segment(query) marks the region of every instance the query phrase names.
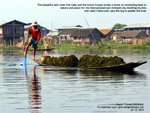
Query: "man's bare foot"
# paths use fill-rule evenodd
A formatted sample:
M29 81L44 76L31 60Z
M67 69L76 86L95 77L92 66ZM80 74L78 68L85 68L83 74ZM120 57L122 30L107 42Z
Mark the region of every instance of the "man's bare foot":
M36 58L32 58L32 60L36 60Z

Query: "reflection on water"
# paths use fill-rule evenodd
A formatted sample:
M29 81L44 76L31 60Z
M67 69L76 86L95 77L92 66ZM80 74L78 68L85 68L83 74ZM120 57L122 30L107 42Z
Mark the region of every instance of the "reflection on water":
M150 76L149 78L150 73L149 69L150 65L149 60L150 56L150 52L145 50L98 50L100 51L92 50L70 50L65 51L53 50L55 51L44 53L46 52L37 52L37 58L43 55L49 55L58 56L74 54L78 57L84 54L96 54L100 56L103 55L107 56L114 55L118 55L122 57L127 61L132 61L145 60L149 62L135 69L134 73L122 73L98 70L86 70L74 68L60 68L45 66L38 66L35 62L31 60L32 56L32 52L29 52L27 59L27 68L23 69L22 63L24 58L21 51L0 51L0 113L78 113L91 113L98 112L102 113L103 109L96 108L98 105L103 104L129 103L144 103L144 112L139 113L149 113L149 105L150 95L149 91L150 87ZM129 110L125 111L119 108L118 113L134 113Z
M71 69L63 68L56 67L50 68L42 67L41 70L43 74L47 74L45 73L52 71L57 72L61 72L63 76L64 75L72 75L72 76L77 74L78 70L75 68L71 68L73 69L69 68Z
M41 94L41 82L40 77L37 77L36 74L36 68L37 67L33 66L33 77L29 77L27 73L27 69L25 67L25 71L27 86L29 93L28 100L29 98L29 108L31 113L40 113L41 105L42 104L41 97L42 97Z
M124 73L112 71L102 70L85 69L73 68L68 68L52 67L48 68L46 67L42 67L41 70L43 74L46 74L50 72L54 72L52 71L59 73L63 75L74 76L76 76L78 74L81 76L85 76L85 78L91 77L92 78L99 77L100 75L102 79L102 77L106 78L105 77L109 78L107 77L112 78L116 78L116 80L123 79L124 79L124 76L130 76L130 78L137 78L146 79L146 75L143 73L137 72L139 71L135 71L128 73Z

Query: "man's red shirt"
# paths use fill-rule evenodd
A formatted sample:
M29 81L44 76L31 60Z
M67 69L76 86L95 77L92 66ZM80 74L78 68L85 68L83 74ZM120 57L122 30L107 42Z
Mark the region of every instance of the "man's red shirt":
M41 36L41 33L39 28L36 29L38 30L34 30L31 26L31 28L29 28L29 34L30 34L32 38L39 40L40 40Z

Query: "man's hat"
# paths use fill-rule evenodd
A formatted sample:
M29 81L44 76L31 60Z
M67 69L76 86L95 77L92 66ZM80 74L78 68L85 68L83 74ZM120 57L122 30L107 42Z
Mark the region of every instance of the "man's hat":
M37 24L38 26L37 21L34 21L32 24L32 26L37 26Z

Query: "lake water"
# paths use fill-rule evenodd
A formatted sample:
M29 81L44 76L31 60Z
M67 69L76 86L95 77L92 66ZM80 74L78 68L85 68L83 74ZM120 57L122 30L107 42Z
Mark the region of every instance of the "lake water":
M150 63L150 50L122 50L102 50L98 51L94 50L67 50L69 51L54 50L50 52L37 52L37 58L40 58L40 56L45 55L60 56L73 54L80 58L84 54L96 54L100 56L113 56L117 55L123 58L127 62L144 60L149 62L135 69L135 73L131 74L124 74L113 72L100 71L92 70L77 70L73 69L57 68L46 66L39 66L34 62L32 60L32 52L29 52L27 58L27 66L26 70L22 65L24 57L22 51L0 51L0 113L150 113L150 107L149 109L150 101Z

